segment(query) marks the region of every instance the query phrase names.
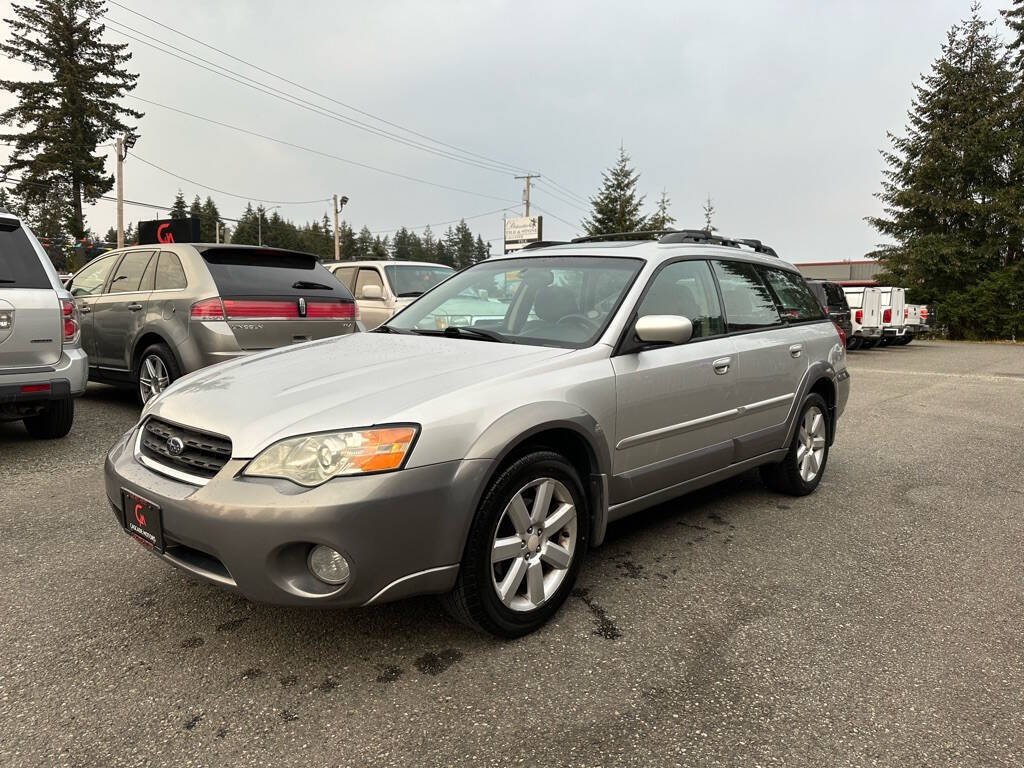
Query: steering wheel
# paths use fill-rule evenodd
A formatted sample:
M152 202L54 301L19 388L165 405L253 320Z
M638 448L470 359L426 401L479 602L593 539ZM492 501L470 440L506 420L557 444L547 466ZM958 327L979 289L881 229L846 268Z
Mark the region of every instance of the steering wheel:
M597 332L599 326L594 321L582 314L575 313L564 316L557 321L556 326L568 325L570 321L574 323L579 327L591 333Z

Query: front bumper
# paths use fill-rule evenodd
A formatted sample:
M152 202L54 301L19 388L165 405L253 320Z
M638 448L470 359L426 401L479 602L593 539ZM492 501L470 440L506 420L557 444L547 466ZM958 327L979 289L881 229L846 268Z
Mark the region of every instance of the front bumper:
M167 549L162 559L205 580L235 590L253 600L282 604L348 607L391 600L415 594L446 591L454 585L468 530L492 463L488 460L454 461L374 475L335 479L317 488L303 489L284 480L239 477L248 460L232 459L207 485L199 487L166 477L139 464L133 456L134 429L109 452L105 464L106 491L119 525L122 521L122 490L130 491L160 506ZM313 544L325 544L343 554L350 563L351 578L339 588L317 581L308 570L305 557Z

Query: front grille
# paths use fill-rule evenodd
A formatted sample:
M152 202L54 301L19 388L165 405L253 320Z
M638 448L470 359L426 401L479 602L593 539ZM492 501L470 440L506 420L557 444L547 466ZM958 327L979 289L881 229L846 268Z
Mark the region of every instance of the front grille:
M214 477L231 457L232 445L229 439L193 429L179 426L154 418L149 418L143 427L139 448L140 453L150 461L160 466L198 478L207 479ZM167 443L173 438L179 438L185 448L179 455L172 455Z

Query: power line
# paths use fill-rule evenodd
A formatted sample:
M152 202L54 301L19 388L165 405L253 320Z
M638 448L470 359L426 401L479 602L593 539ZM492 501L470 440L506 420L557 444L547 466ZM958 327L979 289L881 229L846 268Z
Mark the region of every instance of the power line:
M19 184L24 184L41 188L48 188L54 185L51 183L33 181L25 179L6 176L0 182L1 183L13 186L12 182ZM123 199L124 204L153 209L159 211L170 211L172 206L152 204L127 199ZM112 196L104 195L99 195L96 199L116 202L117 198Z
M583 196L579 195L558 182L548 175L544 177L546 182L570 197L575 199L586 205L590 205L591 201Z
M534 203L534 207L541 211L543 213L550 216L563 223L578 230L580 225L568 221L539 206Z
M488 194L442 184L391 171L277 138L210 118L131 94L125 94L129 98L134 99L142 103L168 110L242 133L324 157L387 175L430 186L508 203L519 203L517 201Z
M538 186L542 192L563 203L584 213L589 213L590 210L575 203L565 197L558 194L549 186L545 185L538 181L537 187Z
M370 233L375 235L386 234L390 234L398 231L401 229L407 229L411 231L416 231L430 227L444 226L462 221L471 220L512 210L511 208L504 208L470 216L466 216L451 220L423 225L416 227L401 227L393 229L376 231Z
M220 189L186 178L147 160L132 151L131 157L168 175L198 187L243 200L284 205L304 205L318 203L329 202L330 198L300 201L290 201L272 200L254 196L241 195Z
M138 17L142 18L159 27L167 30L240 63L297 88L331 102L383 124L465 155L516 171L525 171L526 169L439 140L413 130L315 90L225 51L133 9L115 0L110 0L111 4Z

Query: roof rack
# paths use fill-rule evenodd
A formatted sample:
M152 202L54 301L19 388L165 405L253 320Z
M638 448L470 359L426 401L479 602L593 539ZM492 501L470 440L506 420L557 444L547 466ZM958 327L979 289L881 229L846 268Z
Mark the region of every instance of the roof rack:
M569 241L540 240L540 241L531 242L519 249L520 251L534 249L551 246L568 244Z
M727 247L738 248L745 246L758 253L778 258L777 252L772 248L755 239L726 237L715 234L706 230L686 229L682 230L655 230L613 233L580 237L572 239L571 243L582 243L612 240L634 240L657 239L661 244L688 243L713 244Z
M612 233L584 236L571 239L571 243L582 243L621 239L622 240L635 240L652 239L675 232L677 230L647 230L645 231L639 231Z

